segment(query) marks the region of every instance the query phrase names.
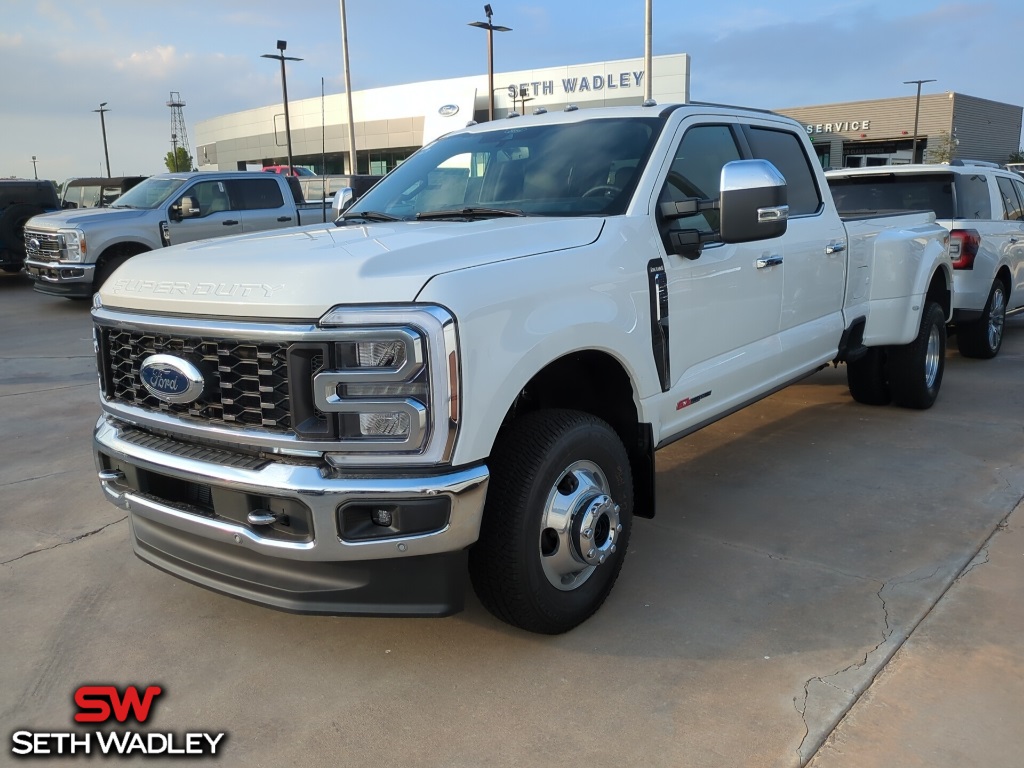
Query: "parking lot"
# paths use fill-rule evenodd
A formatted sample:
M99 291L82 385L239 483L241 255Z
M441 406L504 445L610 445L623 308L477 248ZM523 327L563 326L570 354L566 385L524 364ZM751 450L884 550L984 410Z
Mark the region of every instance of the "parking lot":
M124 514L101 498L89 442L99 410L87 303L40 296L22 276L0 276L0 488L5 502L0 512L0 641L6 651L0 674L1 732L73 730L74 690L85 683L158 684L164 691L146 727L166 732L226 732L220 760L227 765L549 766L554 764L680 766L795 766L807 761L1024 495L1024 316L1008 319L1003 351L992 361L967 360L949 351L939 402L924 412L856 405L848 395L844 368L826 370L670 447L658 454L658 517L635 523L628 557L614 592L596 616L569 634L553 637L530 635L496 621L469 593L465 612L446 619L390 619L298 616L269 610L194 587L144 564L132 555Z

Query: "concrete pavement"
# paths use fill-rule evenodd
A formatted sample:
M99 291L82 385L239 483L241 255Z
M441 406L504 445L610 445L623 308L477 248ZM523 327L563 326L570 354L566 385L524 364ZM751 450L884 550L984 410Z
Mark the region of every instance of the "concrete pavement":
M1024 765L1024 504L1020 506L1005 520L839 724L810 763L810 768L963 768L971 766L990 768L1013 768Z
M796 766L814 760L840 759L862 745L862 763L896 766L934 745L949 753L940 733L924 730L924 718L963 723L981 760L961 760L958 765L1018 765L979 751L987 745L1020 746L1020 646L1010 642L1024 610L1019 591L1006 599L976 585L1002 571L1002 541L1014 541L1015 523L991 538L1024 495L1024 317L1009 321L1004 351L993 361L968 361L951 351L938 404L927 412L858 406L847 395L844 371L829 369L668 448L658 455L659 517L636 522L625 567L608 602L593 619L567 635L551 638L521 633L493 619L469 593L465 613L439 620L304 617L270 611L190 586L132 557L126 519L100 495L92 463L89 435L98 410L87 305L35 295L20 277L0 280L0 509L0 712L1 764L10 759L9 736L14 730L53 731L73 729L74 689L88 682L164 686L152 729L227 731L221 765L546 766L577 761L592 766ZM889 710L878 710L890 690L916 740L906 754L881 738ZM962 669L965 683L994 679L958 714L941 693ZM973 612L925 645L928 629L960 593ZM956 646L956 632L991 633ZM998 579L1006 588L1022 582L1009 572Z

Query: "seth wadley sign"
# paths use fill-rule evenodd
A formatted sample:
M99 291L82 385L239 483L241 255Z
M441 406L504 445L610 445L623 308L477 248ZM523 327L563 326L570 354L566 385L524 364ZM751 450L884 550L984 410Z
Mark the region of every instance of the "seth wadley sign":
M640 87L644 76L644 71L630 71L605 75L599 74L588 76L562 78L561 82L563 93L577 93ZM544 80L508 85L507 89L509 98L521 98L524 93L535 96L548 95L553 95L555 91L555 80Z

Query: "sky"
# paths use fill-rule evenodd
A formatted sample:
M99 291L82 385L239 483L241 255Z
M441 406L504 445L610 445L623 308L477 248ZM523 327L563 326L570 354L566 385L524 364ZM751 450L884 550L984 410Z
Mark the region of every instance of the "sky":
M34 173L59 182L72 176L106 175L100 115L93 112L103 102L111 175L146 175L166 171L162 158L171 150L171 91L179 93L193 154L196 123L229 113L281 103L280 65L260 55L276 53L276 40L287 40L287 54L304 60L287 64L288 101L319 96L344 92L339 0L173 0L0 0L0 177L33 178ZM922 94L951 91L1024 106L1024 13L1019 0L956 2L848 0L770 2L766 0L653 0L653 54L688 53L691 57L691 99L771 109L915 95L916 87L903 81L925 79ZM486 33L467 24L485 20L482 2L463 0L346 0L352 90L487 73ZM644 0L492 0L493 23L513 28L494 37L494 70L500 72L644 56Z

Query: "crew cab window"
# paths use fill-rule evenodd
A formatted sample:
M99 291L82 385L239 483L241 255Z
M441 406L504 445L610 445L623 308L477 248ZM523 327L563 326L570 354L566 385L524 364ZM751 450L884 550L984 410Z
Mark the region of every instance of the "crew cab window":
M680 201L688 198L715 199L719 197L722 167L729 162L742 159L731 129L728 125L709 125L698 125L687 130L679 144L659 199L659 203ZM697 230L707 232L719 229L719 211L707 211L696 215L670 221L667 231Z
M278 182L275 178L253 178L251 179L237 179L227 181L228 189L235 210L255 210L280 208L285 204Z
M995 176L1002 201L1004 218L1008 220L1020 220L1022 217L1022 210L1020 201L1014 188L1012 180L1008 178L1000 176Z
M769 160L782 174L787 182L788 203L791 215L815 214L821 206L821 196L809 161L800 138L791 132L758 127L748 127L747 136L754 158Z
M224 182L220 181L204 181L196 184L186 191L184 196L191 196L200 209L200 217L204 217L214 213L232 210Z

